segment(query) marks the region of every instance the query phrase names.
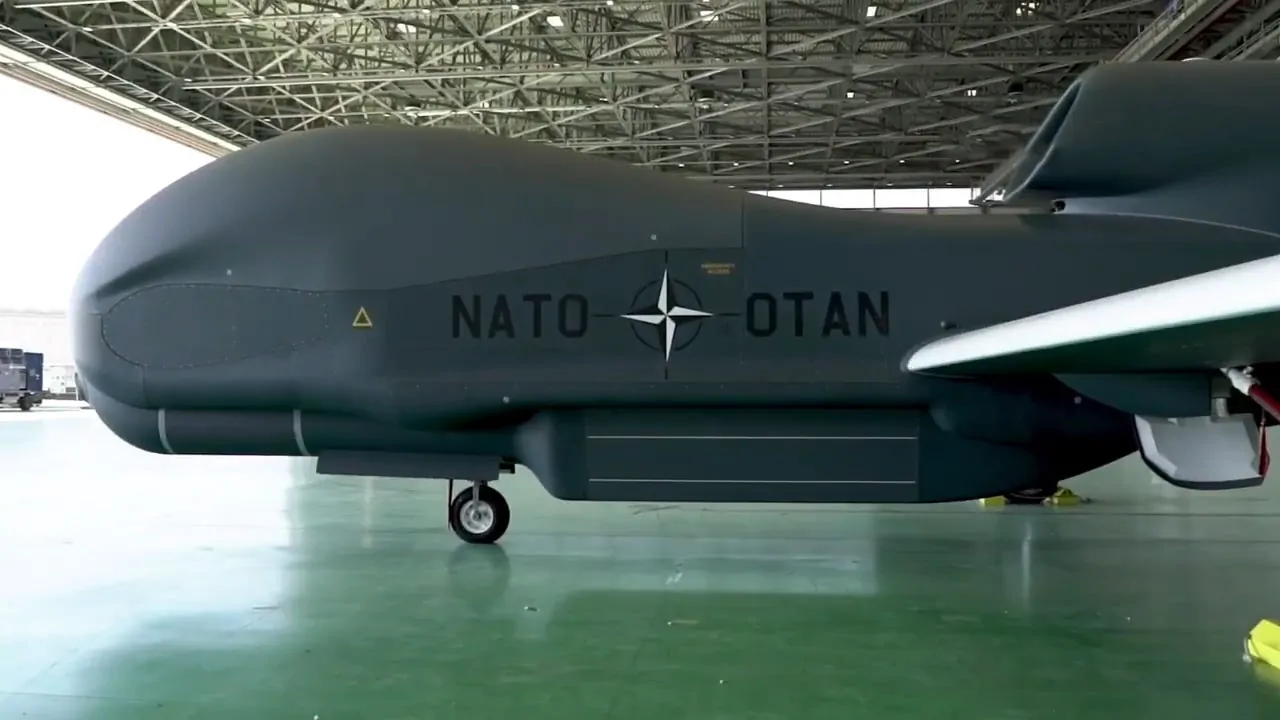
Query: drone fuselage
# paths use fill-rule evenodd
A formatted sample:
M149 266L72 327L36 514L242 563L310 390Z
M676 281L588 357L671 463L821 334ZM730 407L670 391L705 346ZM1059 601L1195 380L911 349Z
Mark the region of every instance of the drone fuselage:
M998 381L918 376L902 369L904 355L930 339L1274 254L1273 237L1168 218L1100 214L908 216L813 207L692 183L563 151L464 133L367 127L289 135L220 159L162 191L122 222L95 252L79 278L73 303L76 363L88 397L105 424L128 443L152 452L188 454L316 455L336 472L462 478L518 463L529 466L553 495L567 500L924 502L971 498L1055 482L1122 457L1135 449L1130 412L1080 395L1069 378L1011 376Z

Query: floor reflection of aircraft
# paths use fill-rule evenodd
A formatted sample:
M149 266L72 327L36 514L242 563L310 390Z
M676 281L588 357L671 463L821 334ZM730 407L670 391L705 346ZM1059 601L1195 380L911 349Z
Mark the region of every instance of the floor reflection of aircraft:
M457 546L437 513L441 486L405 480L316 477L312 462L235 459L206 474L176 474L188 461L135 453L91 421L73 440L88 471L60 467L43 484L84 510L39 547L28 576L46 581L9 592L44 592L43 601L18 604L0 632L29 632L41 649L59 646L15 702L38 697L63 704L29 714L80 720L157 717L240 718L566 718L847 718L852 707L880 720L934 717L941 702L956 720L1041 716L1046 706L1065 717L1204 718L1208 708L1228 718L1271 717L1277 706L1249 696L1252 679L1220 632L1185 626L1186 617L1207 617L1222 593L1188 590L1185 579L1208 573L1218 554L1192 551L1175 563L1143 563L1142 548L1087 533L1090 516L1073 516L1058 529L1080 528L1077 537L1025 536L1031 519L1016 513L990 517L944 507L874 512L817 508L830 532L805 539L804 517L757 511L708 533L695 515L671 520L664 536L640 514L605 533L562 534L530 514L520 521L534 527L501 546ZM572 515L533 486L512 491L515 497ZM1137 593L1148 613L1129 622L1114 614ZM760 527L786 535L773 543L733 538ZM948 524L974 521L988 534L955 532ZM1111 567L1086 560L1099 552L1125 558ZM1261 577L1251 589L1266 597L1275 578ZM174 494L154 500L147 493L168 483ZM0 717L23 717L11 708L0 695Z
M669 588L608 590L610 568L578 572L548 556L506 559L500 546L464 546L436 557L452 567L418 558L416 571L393 553L406 578L393 586L360 580L360 558L350 557L349 571L341 574L317 557L301 562L319 576L297 578L295 589L306 589L242 632L179 632L192 626L182 621L154 622L87 659L77 692L101 696L158 698L176 705L198 701L228 714L274 716L289 712L339 718L376 709L379 717L497 716L520 707L521 718L558 718L581 714L629 718L740 717L846 717L850 707L873 707L879 720L916 720L945 702L954 718L1033 717L1047 706L1079 718L1103 710L1128 717L1203 718L1207 703L1233 717L1260 717L1277 708L1275 698L1251 697L1247 681L1253 680L1235 661L1163 664L1151 651L1151 642L1128 632L1087 632L1042 610L1034 619L967 596L944 598L895 593L867 596L725 591L674 592ZM170 690L155 678L160 668L191 668L203 681ZM1186 656L1198 640L1175 633L1161 640L1161 652ZM1086 694L1077 687L1082 671L1068 668L1090 667L1097 677ZM1140 662L1157 671L1135 684L1130 680ZM444 588L427 577L447 571ZM1186 687L1201 688L1188 699ZM377 573L390 569L384 558Z
M754 557L740 548L736 556L722 557L704 553L697 542L666 543L668 551L675 545L688 546L687 559L672 562L665 551L656 556L644 549L644 539L628 538L617 546L633 542L639 546L634 552L588 551L562 553L529 553L538 543L521 542L518 556L508 557L507 551L485 546L463 546L456 549L448 561L446 583L450 596L470 607L492 608L502 605L504 613L530 607L518 624L528 639L544 631L548 621L571 596L582 593L627 594L658 593L652 597L685 595L766 596L771 598L827 596L854 599L877 595L873 553L866 554L866 563L828 558L787 562L776 557Z

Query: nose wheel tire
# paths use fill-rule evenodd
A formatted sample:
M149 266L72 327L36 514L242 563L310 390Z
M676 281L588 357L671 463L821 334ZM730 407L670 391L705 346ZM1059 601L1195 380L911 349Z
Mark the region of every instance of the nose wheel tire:
M1018 505L1031 505L1040 504L1054 495L1059 489L1057 484L1047 486L1034 488L1029 488L1013 492L1006 493L1004 497L1009 504Z
M456 535L465 542L473 544L492 544L502 537L510 523L510 510L504 496L486 484L466 488L457 494L449 504L449 525Z

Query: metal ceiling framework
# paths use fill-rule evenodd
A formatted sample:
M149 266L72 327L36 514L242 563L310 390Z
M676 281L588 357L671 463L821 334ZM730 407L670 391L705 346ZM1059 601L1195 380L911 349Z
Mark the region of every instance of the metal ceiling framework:
M209 140L189 142L215 153L292 131L353 123L394 123L459 128L552 144L700 179L753 189L788 188L976 185L1024 142L1069 83L1084 69L1130 48L1165 7L1150 0L594 0L496 3L484 0L0 0L0 43L115 92L157 116L200 128ZM12 62L0 71L22 76L25 68Z

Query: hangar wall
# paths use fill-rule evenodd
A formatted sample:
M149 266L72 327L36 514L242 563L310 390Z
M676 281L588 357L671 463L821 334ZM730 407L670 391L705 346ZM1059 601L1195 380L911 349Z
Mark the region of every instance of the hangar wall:
M72 363L70 332L66 314L62 312L46 311L0 310L0 347L10 347L45 353L45 364L64 364L68 365Z

